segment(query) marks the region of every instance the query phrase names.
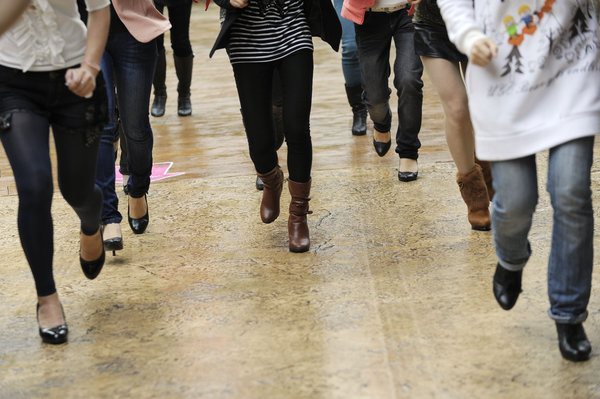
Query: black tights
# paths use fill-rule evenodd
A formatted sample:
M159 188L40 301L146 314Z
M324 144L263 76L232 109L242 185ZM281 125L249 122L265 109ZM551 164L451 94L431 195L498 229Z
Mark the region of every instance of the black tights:
M190 18L191 14L192 0L188 0L183 4L175 6L168 6L168 17L172 27L170 31L171 45L174 54L178 57L186 57L191 56L193 52L189 37ZM164 34L157 37L157 46L158 50L162 50L164 47ZM157 8L162 14L164 11L164 4L161 2L155 2Z
M0 133L0 137L13 171L19 199L18 214L18 228L22 246L34 277L38 296L46 296L56 292L52 271L53 251L53 225L51 213L51 206L53 191L52 171L49 153L49 123L47 118L31 112L16 112L12 113L11 128ZM53 134L56 148L59 188L64 198L75 211L81 220L81 231L87 235L94 235L99 229L102 202L102 194L100 188L95 185L95 173L98 145L98 141L86 148L83 133L66 132L57 127L53 127Z
M311 177L312 155L312 146L309 123L312 97L313 57L311 50L301 50L283 59L271 62L233 64L233 68L249 146L250 155L258 173L267 173L277 165L278 161L272 123L272 93L273 75L276 69L280 75L283 98L283 115L285 136L288 149L287 161L290 180L300 183L308 182Z

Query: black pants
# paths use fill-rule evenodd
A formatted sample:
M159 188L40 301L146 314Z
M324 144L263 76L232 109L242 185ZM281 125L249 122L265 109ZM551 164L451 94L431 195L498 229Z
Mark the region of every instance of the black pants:
M192 49L189 37L190 18L191 14L192 0L175 2L174 6L167 3L168 13L168 17L172 27L170 31L171 45L174 55L178 57L187 57L192 55ZM160 52L164 47L164 35L160 35L157 39L157 47ZM155 1L156 8L163 14L165 5L163 1Z
M242 111L251 158L258 173L266 173L273 169L278 163L272 124L272 88L274 72L278 71L282 86L284 128L288 150L287 162L290 180L301 183L308 182L311 177L312 155L312 146L309 123L312 99L313 55L311 50L300 50L280 60L261 63L242 63L232 64Z
M94 184L99 137L106 120L106 90L101 75L97 79L97 87L92 99L83 99L70 92L65 86L64 71L23 73L13 69L0 67L0 138L12 168L19 198L17 222L22 246L34 277L38 297L56 293L52 270L53 254L53 223L51 213L53 190L52 171L49 146L49 132L52 127L56 150L59 188L64 198L80 217L82 233L91 235L99 230L102 201L102 191Z

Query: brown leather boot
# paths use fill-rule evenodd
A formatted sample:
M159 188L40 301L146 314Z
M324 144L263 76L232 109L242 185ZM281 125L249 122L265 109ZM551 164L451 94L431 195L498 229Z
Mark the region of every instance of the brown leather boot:
M487 190L481 168L477 163L472 170L465 174L457 173L457 182L459 186L462 197L468 208L468 220L471 225L473 230L477 230L486 231L491 229L491 222L489 210L489 200Z
M480 165L488 193L488 197L491 202L495 193L492 182L493 181L490 164L488 161L482 161L476 158L475 157L475 162Z
M309 228L308 228L306 215L310 213L309 208L311 180L305 183L299 183L288 180L288 185L291 196L291 201L289 209L288 229L289 233L289 248L291 252L305 252L309 250L310 246Z
M264 186L262 199L260 209L261 220L265 223L270 223L277 219L280 213L280 199L282 191L283 179L283 173L278 164L275 168L265 174L258 173L258 175L263 182Z

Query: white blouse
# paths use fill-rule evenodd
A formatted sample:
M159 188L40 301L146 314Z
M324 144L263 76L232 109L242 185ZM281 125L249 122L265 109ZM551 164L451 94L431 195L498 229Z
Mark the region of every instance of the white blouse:
M77 6L76 0L32 0L30 6L10 30L0 37L0 65L25 71L49 71L67 68L81 63L85 54L86 44L86 28L80 17ZM88 12L99 10L110 5L110 0L85 0Z

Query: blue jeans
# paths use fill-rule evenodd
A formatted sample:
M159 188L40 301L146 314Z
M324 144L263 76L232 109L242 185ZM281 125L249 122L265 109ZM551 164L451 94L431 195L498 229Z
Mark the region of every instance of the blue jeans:
M157 56L156 40L145 43L138 42L128 31L110 33L105 51L112 60L119 113L127 143L127 149L128 169L131 175L128 182L129 196L136 198L143 197L149 189L152 166L153 133L149 121L149 105L154 72Z
M342 35L341 39L342 49L341 53L342 57L342 68L346 87L355 87L361 85L361 76L360 67L355 35L354 23L340 16L343 3L343 0L334 0L334 4L342 27Z
M103 195L102 224L117 223L121 223L122 217L118 209L118 198L115 191L115 163L116 159L115 155L114 146L116 139L115 135L118 134L118 123L116 111L113 69L112 66L112 58L109 53L105 52L101 62L102 73L106 83L108 102L108 123L104 128L100 141L98 156L98 163L96 173L96 183L102 190Z
M550 301L549 316L558 322L571 324L583 322L587 317L587 306L590 298L593 261L593 231L594 227L591 194L590 170L592 163L594 137L588 137L568 142L551 149L549 153L547 184L546 188L550 195L553 212L553 226L550 255L548 267L548 293ZM496 191L492 209L492 223L495 246L500 265L509 270L516 271L523 269L531 254L531 250L527 236L531 226L532 218L538 199L536 162L534 155L523 158L491 163L494 180L493 184Z
M379 12L366 12L363 25L355 24L356 38L359 56L365 100L371 118L377 131L388 132L391 128L392 115L389 103L391 90L388 86L388 80L391 71L389 63L391 43L393 38L396 49L396 56L394 64L394 83L398 96L398 127L396 135L396 151L401 158L417 159L420 146L418 135L421 127L423 95L422 91L423 83L422 79L423 67L420 58L416 55L414 45L414 29L411 16L407 14L408 8L391 13Z

